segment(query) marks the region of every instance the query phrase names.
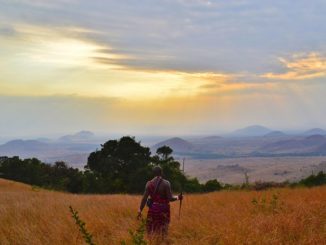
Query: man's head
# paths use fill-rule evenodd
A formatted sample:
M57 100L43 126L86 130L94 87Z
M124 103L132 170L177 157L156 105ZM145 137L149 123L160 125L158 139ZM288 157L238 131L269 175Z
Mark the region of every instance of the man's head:
M153 169L153 172L154 176L162 176L162 171L161 167L157 166L156 165Z

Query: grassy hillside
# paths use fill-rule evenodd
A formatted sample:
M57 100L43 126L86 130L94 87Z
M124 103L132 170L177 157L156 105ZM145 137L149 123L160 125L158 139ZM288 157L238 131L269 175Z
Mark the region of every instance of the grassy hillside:
M326 186L309 189L279 189L260 192L235 191L214 193L202 195L187 195L184 201L181 220L178 220L178 203L172 203L172 220L169 239L171 244L296 244L325 244L326 238ZM41 245L48 244L58 244L63 245L84 244L80 234L69 212L69 204L79 211L80 216L86 223L86 227L94 236L94 240L98 245L120 244L120 240L129 239L128 229L135 229L139 224L135 218L140 198L139 196L124 195L79 195L67 194L36 189L30 186L0 179L0 245L25 244Z

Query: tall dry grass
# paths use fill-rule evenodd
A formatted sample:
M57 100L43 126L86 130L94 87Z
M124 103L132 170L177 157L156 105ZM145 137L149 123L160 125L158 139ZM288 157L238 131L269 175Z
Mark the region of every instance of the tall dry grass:
M234 191L213 193L202 195L187 195L183 203L181 220L178 220L178 203L172 203L172 221L170 225L169 240L170 244L295 244L326 244L326 187L319 187L310 189L278 189L259 192ZM122 195L76 195L47 191L33 188L26 185L0 179L0 245L8 245L35 245L56 244L65 245L84 244L82 237L69 212L69 204L79 211L80 216L86 223L87 229L93 234L95 243L100 245L117 244L129 238L128 229L135 230L139 224L135 217L140 200L140 196Z

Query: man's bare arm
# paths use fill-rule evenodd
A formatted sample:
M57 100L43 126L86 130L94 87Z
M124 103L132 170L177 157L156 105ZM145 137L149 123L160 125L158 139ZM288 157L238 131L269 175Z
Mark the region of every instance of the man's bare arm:
M170 202L176 201L178 200L178 196L173 196L172 193L171 186L170 182L167 182L167 197Z
M144 208L146 204L149 194L148 188L148 184L147 182L145 189L140 205L139 211L140 211L141 213Z

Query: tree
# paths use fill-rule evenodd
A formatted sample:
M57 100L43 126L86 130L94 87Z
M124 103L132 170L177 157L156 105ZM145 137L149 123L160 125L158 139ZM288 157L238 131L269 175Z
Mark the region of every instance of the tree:
M203 189L204 192L208 192L217 191L222 189L222 185L215 179L213 180L209 180L204 184Z
M186 182L183 188L184 191L187 192L193 193L198 192L202 192L202 187L197 178L192 178L190 179L186 179Z
M162 160L168 160L169 156L173 153L173 150L168 146L165 145L157 149L156 153L160 156L162 156Z
M110 140L103 144L101 150L91 153L88 159L85 169L93 172L98 178L104 178L112 191L127 192L131 190L139 192L143 191L135 187L135 181L140 179L140 174L144 180L147 176L143 174L148 172L142 170L147 168L151 161L151 154L149 148L141 146L140 142L136 142L134 137L125 136L118 140Z
M321 171L316 175L313 174L304 179L303 179L298 183L304 185L309 187L322 185L326 184L326 173L324 173Z

